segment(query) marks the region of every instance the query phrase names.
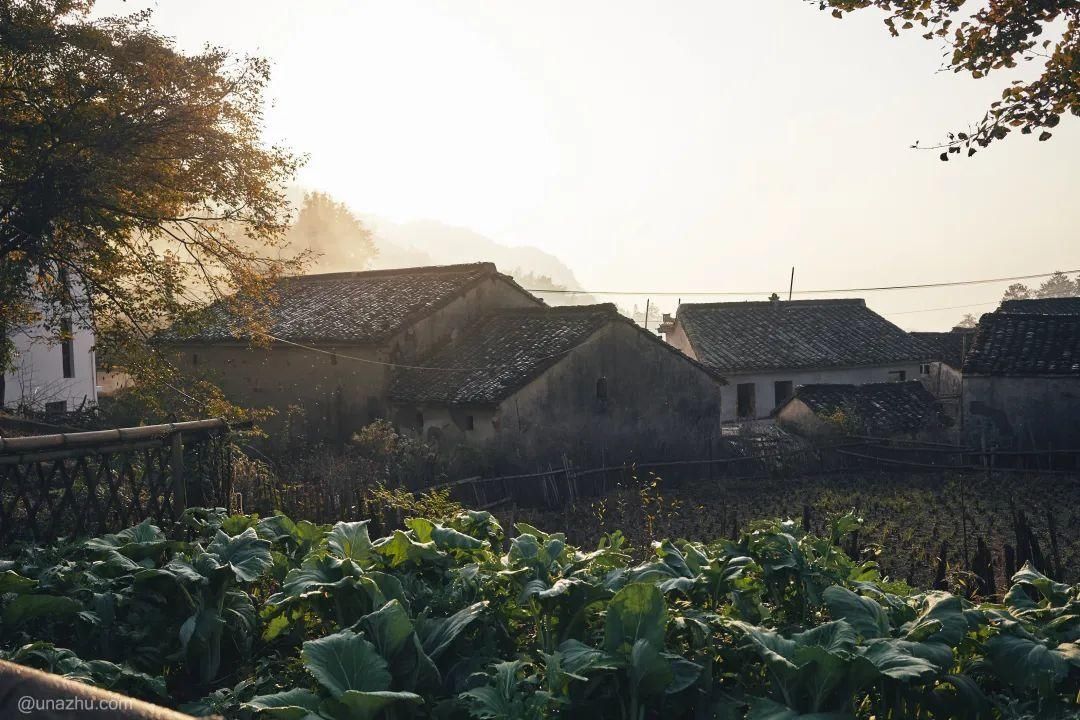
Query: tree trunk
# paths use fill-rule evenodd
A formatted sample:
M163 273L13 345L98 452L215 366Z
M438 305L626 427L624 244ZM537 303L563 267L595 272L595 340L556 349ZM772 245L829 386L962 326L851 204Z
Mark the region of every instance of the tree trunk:
M0 411L6 406L6 373L9 361L9 356L10 349L7 342L7 336L6 323L0 317Z

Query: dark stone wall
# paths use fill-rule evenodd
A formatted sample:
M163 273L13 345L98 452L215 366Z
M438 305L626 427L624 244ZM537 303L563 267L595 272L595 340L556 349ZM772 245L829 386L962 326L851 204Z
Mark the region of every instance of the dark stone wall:
M722 414L720 383L712 376L628 323L613 322L530 384L502 402L493 420L496 429L488 445L503 461L521 467L545 467L550 463L558 466L563 456L582 467L621 463L632 460L647 461L708 458L712 452L718 452Z
M1080 377L979 377L965 376L963 380L962 410L963 414L963 433L966 441L978 447L984 436L988 442L1003 447L1030 448L1034 442L1035 448L1080 449Z

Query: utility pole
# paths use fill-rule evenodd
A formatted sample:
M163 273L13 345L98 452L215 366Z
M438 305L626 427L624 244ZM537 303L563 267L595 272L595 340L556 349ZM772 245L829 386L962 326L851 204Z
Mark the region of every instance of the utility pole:
M795 271L795 267L792 266L790 279L789 286L789 294L788 299L790 302L792 298L793 288L793 284Z
M649 319L650 305L651 299L647 298L645 313L644 324L644 328L647 332Z

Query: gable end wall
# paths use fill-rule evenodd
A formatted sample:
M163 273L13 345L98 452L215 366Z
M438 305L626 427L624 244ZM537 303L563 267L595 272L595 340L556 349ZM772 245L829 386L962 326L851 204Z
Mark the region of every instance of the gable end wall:
M493 418L499 428L492 443L499 454L532 458L558 458L564 453L578 464L618 463L635 458L645 460L669 457L694 458L708 457L710 443L718 441L721 416L721 385L714 377L625 322L611 322L542 375L501 402ZM607 400L596 397L600 378L606 386Z

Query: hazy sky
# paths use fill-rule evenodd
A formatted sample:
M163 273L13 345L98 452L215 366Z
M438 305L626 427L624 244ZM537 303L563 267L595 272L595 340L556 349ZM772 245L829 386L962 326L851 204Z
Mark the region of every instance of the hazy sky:
M155 7L155 24L189 50L208 42L267 56L275 63L267 132L311 157L298 181L330 192L359 211L401 220L432 219L472 228L505 243L537 246L564 259L587 289L674 290L693 301L692 290L786 290L791 265L797 266L795 288L861 287L1017 275L1080 267L1080 121L1066 119L1048 144L1017 135L964 161L941 163L934 154L908 149L916 138L929 143L979 117L1007 80L938 73L943 48L916 35L892 40L875 11L838 21L802 0L506 1L488 0L160 0L151 3L102 0L99 13ZM1004 285L866 294L870 305L907 329L946 329L963 314L989 311ZM675 298L655 298L670 311ZM933 312L910 311L977 304Z

